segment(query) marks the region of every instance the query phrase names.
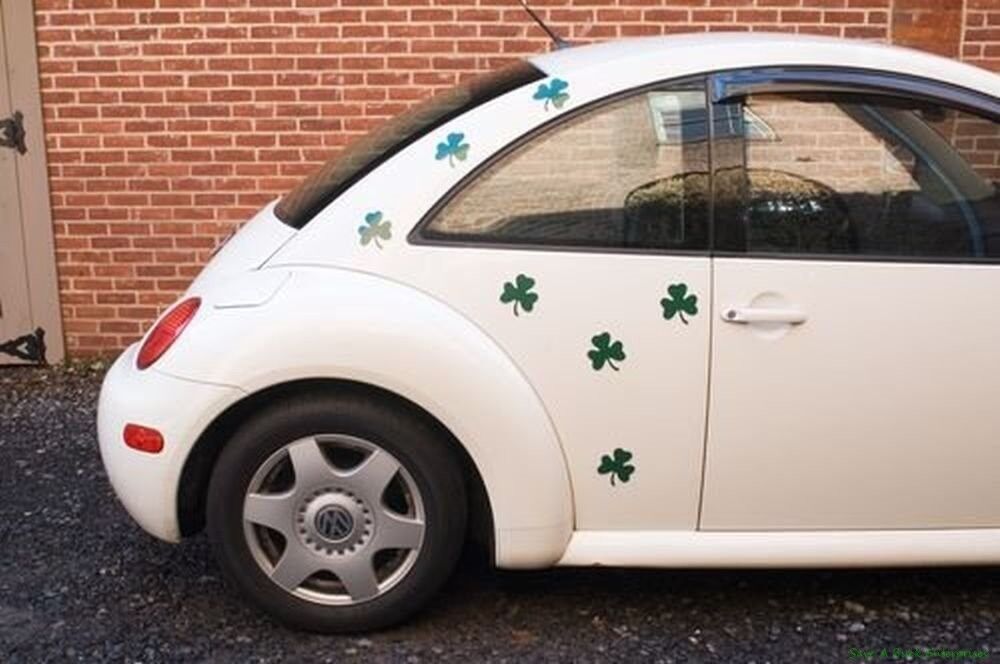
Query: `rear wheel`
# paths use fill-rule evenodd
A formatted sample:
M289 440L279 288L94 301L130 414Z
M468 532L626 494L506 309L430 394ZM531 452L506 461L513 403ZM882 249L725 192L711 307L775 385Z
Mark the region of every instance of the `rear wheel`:
M255 603L282 622L305 629L327 632L374 630L398 622L422 606L434 594L452 571L464 540L466 503L462 473L440 429L411 409L358 394L307 397L273 405L246 423L227 444L212 472L207 503L207 528L217 555L227 577Z

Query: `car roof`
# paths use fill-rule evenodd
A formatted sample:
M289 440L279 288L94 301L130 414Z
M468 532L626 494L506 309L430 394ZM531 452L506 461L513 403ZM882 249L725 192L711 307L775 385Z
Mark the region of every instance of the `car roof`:
M631 84L642 78L649 82L698 73L753 67L778 66L825 66L859 68L930 78L1000 97L1000 76L983 69L922 51L875 42L819 36L778 33L736 32L709 32L657 37L631 38L561 49L533 57L529 60L548 75L569 76L586 71L592 76L598 69L607 75L620 75Z

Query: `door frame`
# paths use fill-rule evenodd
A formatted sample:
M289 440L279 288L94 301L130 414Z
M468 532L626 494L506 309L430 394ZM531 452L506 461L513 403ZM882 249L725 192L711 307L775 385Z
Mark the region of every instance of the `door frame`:
M771 385L733 382L732 357L747 358L747 351L736 346L732 339L720 333L712 336L712 377L708 439L702 489L703 509L699 517L699 530L706 533L768 532L768 537L789 540L815 538L815 533L876 533L862 537L882 537L884 533L997 531L997 513L969 508L984 480L973 476L974 470L991 467L990 460L967 462L964 467L941 457L970 458L967 451L988 450L988 435L970 428L948 433L959 441L973 441L965 448L953 443L949 448L932 434L909 436L905 441L925 441L905 448L889 435L873 435L858 426L840 440L862 441L857 447L839 448L817 445L818 455L809 446L801 456L786 451L812 444L812 432L794 421L803 417L817 419L786 398L805 374L812 377L825 375L800 359L793 362L808 368L790 378L766 351L756 353L757 363L738 367L749 376L760 376L765 365ZM712 313L724 320L732 318L724 312L729 302L742 304L762 294L783 295L791 291L790 303L805 305L813 316L829 323L837 319L813 304L833 302L831 291L861 292L856 284L895 284L886 290L898 294L904 279L918 291L928 290L918 281L926 273L945 292L970 292L967 288L942 281L962 269L963 278L982 277L984 271L1000 269L997 258L969 257L902 256L889 254L738 251L713 247L713 296L723 307ZM939 103L1000 124L1000 103L996 98L956 87L947 82L901 74L841 68L790 67L784 68L751 68L720 73L712 78L713 98L717 104L754 94L790 95L805 92L879 94ZM957 486L944 469L955 469L966 495L974 498L964 505L950 495L932 501L915 500L900 484L926 485L926 476ZM730 395L752 392L774 396L771 405L779 404L793 414L763 431L747 429L748 411L773 412ZM831 372L819 382L830 386L814 403L833 403L828 394L846 394L849 388L864 384L857 369ZM773 468L778 456L791 483L770 482L767 473L754 473L748 458L762 459L761 467ZM814 351L815 337L793 346L794 334L789 332L785 354L799 359ZM835 331L845 349L868 348L861 334L851 338L851 322ZM899 333L883 321L869 324L870 329L891 335ZM836 483L849 488L850 499L838 499ZM961 421L955 409L946 410L942 421ZM868 358L860 360L867 371L883 369ZM894 137L917 155L921 149L909 144L909 137ZM889 442L883 448L872 448L865 443L882 438ZM790 271L810 266L807 280ZM879 466L884 459L895 460L889 473ZM767 446L743 445L747 440L768 440ZM842 467L828 460L835 454L847 460ZM797 506L787 511L773 507L780 502ZM887 429L900 429L891 419L883 418ZM953 384L970 375L954 371ZM873 509L872 495L887 497ZM744 151L739 169L750 170ZM849 270L864 275L851 284ZM723 228L726 219L714 219L716 229ZM935 366L927 374L934 376L945 373ZM808 489L788 492L793 483ZM912 385L918 382L908 375L902 383ZM736 282L744 292L732 296ZM881 385L882 393L891 394L891 386ZM833 419L829 406L821 417ZM902 366L893 356L889 364ZM921 478L924 468L934 469ZM777 452L769 458L760 452ZM847 366L840 357L832 361ZM770 495L761 486L775 489ZM891 316L900 320L898 309ZM934 164L934 156L923 157ZM955 403L970 403L960 398ZM888 559L899 560L895 553Z
M20 200L25 266L28 284L28 299L32 329L24 331L24 336L9 340L0 339L0 345L7 349L0 360L10 360L11 350L19 351L41 363L60 362L65 354L53 236L53 230L36 45L33 2L7 0L1 6L7 49L7 71L0 74L7 77L12 108L22 113L25 130L26 153L16 156L17 192Z

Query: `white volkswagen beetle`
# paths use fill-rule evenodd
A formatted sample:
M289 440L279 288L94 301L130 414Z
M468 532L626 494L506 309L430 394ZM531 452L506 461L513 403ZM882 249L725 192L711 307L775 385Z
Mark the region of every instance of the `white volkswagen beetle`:
M100 447L110 480L129 513L150 534L174 542L206 525L224 572L254 603L287 624L320 631L373 629L401 620L424 603L448 576L469 533L485 537L500 568L588 565L677 567L967 564L1000 562L1000 259L1000 77L964 64L901 48L811 37L739 34L631 40L555 51L466 84L415 108L359 142L256 217L223 247L178 303L107 373L99 408Z

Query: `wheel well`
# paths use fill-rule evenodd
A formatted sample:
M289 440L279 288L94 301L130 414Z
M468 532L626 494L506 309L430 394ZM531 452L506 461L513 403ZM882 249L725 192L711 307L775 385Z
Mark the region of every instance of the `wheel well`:
M369 398L386 401L396 407L409 409L438 429L460 461L467 486L469 518L468 538L477 545L482 546L492 561L494 548L494 535L492 511L482 477L466 450L451 432L434 416L416 404L397 394L369 384L335 379L306 379L269 387L246 397L231 406L216 418L199 437L185 461L178 489L176 510L181 533L185 538L203 530L205 519L205 501L212 470L223 448L248 416L269 404L306 393L324 392L335 395L362 393Z

